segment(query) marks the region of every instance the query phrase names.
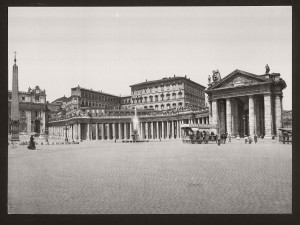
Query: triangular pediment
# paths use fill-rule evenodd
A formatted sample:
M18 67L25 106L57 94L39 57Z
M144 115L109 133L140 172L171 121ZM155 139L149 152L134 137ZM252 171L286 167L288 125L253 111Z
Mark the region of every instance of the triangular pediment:
M244 86L253 85L264 82L265 80L266 79L262 76L256 75L246 72L240 70L236 70L234 71L222 79L218 82L214 84L213 85L211 89L228 88L232 88L240 86Z

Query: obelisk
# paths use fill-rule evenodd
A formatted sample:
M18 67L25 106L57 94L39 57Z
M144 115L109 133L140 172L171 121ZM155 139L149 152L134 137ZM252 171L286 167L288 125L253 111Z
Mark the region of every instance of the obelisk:
M12 130L12 134L11 141L19 141L19 118L20 120L19 111L19 105L18 78L18 67L16 64L16 52L14 52L15 54L13 69L12 88L12 92L11 111L11 118Z

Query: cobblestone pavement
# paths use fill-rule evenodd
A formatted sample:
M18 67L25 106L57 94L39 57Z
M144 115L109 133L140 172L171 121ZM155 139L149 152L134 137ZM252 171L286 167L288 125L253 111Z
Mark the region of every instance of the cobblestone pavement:
M38 145L36 151L28 150L25 145L9 149L8 170L8 201L9 213L28 214L124 214L177 214L181 213L212 214L233 214L288 213L292 213L292 146L274 143L244 144L242 140L219 146L215 144L183 144L179 141L169 141L142 143L120 143L95 141L81 143L77 145L60 145L46 146Z

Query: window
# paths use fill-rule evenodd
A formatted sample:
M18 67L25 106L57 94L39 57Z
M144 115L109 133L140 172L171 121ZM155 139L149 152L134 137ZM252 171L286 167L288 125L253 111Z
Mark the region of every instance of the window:
M156 94L155 96L155 102L159 101L158 100L158 96Z
M35 96L35 101L39 101L40 99L38 95Z
M162 93L161 95L161 99L163 102L164 98L164 95Z
M161 107L162 111L164 109L164 105L162 103Z
M22 101L25 101L25 97L22 97Z
M167 96L167 100L170 100L170 94L165 95Z
M150 102L153 102L153 96L148 97L150 98Z

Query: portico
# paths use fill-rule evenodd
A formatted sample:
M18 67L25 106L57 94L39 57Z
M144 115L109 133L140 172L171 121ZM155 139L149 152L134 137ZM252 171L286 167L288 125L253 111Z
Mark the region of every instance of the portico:
M221 133L227 133L233 136L255 135L269 137L278 134L278 129L282 127L282 91L286 86L285 82L280 78L280 74L276 73L260 75L256 75L239 70L236 70L222 79L210 84L206 92L208 95L210 110L209 112L212 124L217 125L218 131Z

